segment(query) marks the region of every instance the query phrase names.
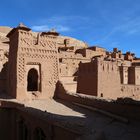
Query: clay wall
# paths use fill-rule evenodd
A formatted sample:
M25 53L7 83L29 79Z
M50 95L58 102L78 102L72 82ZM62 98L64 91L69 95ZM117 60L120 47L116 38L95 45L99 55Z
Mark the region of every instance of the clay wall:
M126 52L125 56L124 57L125 60L133 61L134 57L134 54L130 52Z
M60 51L59 54L59 58L74 58L75 57L75 53L74 52L66 51Z
M101 49L97 48L99 49L95 48L96 49L88 48L82 48L84 49L80 49L76 50L77 55L78 53L82 55L84 57L88 58L92 58L96 56L102 55L105 56L106 52Z
M140 101L136 102L132 99L128 98L125 99L121 98L117 100L107 100L103 99L99 98L101 99L91 96L86 96L86 95L77 93L72 95L68 93L62 92L62 89L60 89L61 92L57 94L57 98L62 99L66 101L77 103L78 103L90 106L103 110L113 113L118 115L123 116L129 119L140 120L139 102Z
M31 99L52 97L55 89L55 85L58 79L62 77L66 80L70 77L78 76L79 68L79 63L82 62L81 65L82 72L80 72L78 80L79 84L77 88L78 92L82 92L82 91L86 94L102 96L108 98L114 98L120 95L120 84L129 84L140 85L140 71L139 66L131 67L131 61L123 61L119 60L120 64L112 62L117 60L122 57L122 52L115 48L114 47L113 53L108 53L115 59L106 59L106 50L102 48L95 46L96 47L87 48L85 43L71 38L67 38L68 42L67 46L65 44L66 37L43 34L38 34L31 31L27 31L23 29L17 28L10 37L10 50L9 55L8 74L6 78L6 74L5 70L3 70L3 62L0 63L0 67L3 72L0 76L0 83L1 91L8 89L9 93L14 97L18 99L25 99L23 98ZM31 92L27 91L28 79L28 74L31 69L36 69L38 76L38 90L35 92ZM103 61L102 58L98 59L98 65L94 60L93 69L93 73L89 70L93 66L89 66L92 64L87 64L91 59L97 59L94 57L99 55L103 55L106 61ZM0 49L0 59L6 62L8 61L4 57L4 52ZM64 46L64 48L69 47L74 47L74 50L61 50ZM72 80L67 84L74 84L69 88L76 87L76 83L72 83ZM134 55L130 53L126 53L125 57L131 55L132 58ZM82 47L76 49L76 47L82 43ZM60 48L59 54L58 51L59 45L61 49ZM84 82L87 83L85 87ZM8 85L8 88L5 87ZM79 85L81 88L80 90Z
M78 54L80 54L84 57L86 57L86 48L81 48L83 49L77 49L75 53Z
M59 54L59 76L60 76L59 78L63 83L66 89L67 90L72 92L76 92L77 86L77 78L79 70L79 63L82 62L88 62L91 60L86 58L85 58L80 54L76 54L73 52L61 51Z
M10 37L10 42L9 46L10 44L9 53L9 58L8 67L7 82L7 91L11 96L16 97L16 92L17 82L16 77L17 73L16 69L17 63L17 57L18 41L18 32L16 32L11 36Z
M103 48L98 46L93 46L89 48L87 49L89 49L100 52L106 52L106 49Z
M139 77L140 73L140 67L138 66L131 66L130 68L129 66L128 73L128 84L139 85L140 85L140 75Z
M120 55L117 53L114 52L111 54L112 58L116 58L116 59L120 58Z
M8 51L4 50L3 51L3 46L6 44L3 43L1 44L0 45L0 49L1 47L0 52L0 92L5 93L6 91L6 85L7 83L6 84L7 78L7 63L8 59L6 55L6 52Z
M6 87L7 83L7 69L8 55L8 51L9 47L8 43L3 43L4 40L5 42L5 38L7 42L9 40L5 37L3 35L2 39L0 35L0 91L1 93L5 93L6 91L7 85Z
M78 64L80 63L81 59L80 60L74 59L63 59L63 63L60 63L60 76L75 76L77 71L78 71Z
M121 82L122 84L128 84L128 82L130 82L131 83L132 81L131 81L133 79L129 80L130 78L128 79L130 73L130 77L133 77L133 75L131 75L131 71L133 70L131 68L130 69L128 69L128 66L120 66L119 69L120 71ZM129 74L128 73L129 73ZM129 80L129 81L128 80Z
M90 95L97 96L97 85L98 87L97 82L98 78L97 77L97 61L95 60L89 63L80 63L79 66L78 80L77 85L77 92L80 93L86 94Z
M81 62L89 62L90 60L86 58L85 58L81 55L80 54L76 54L73 52L61 51L59 54L59 66L60 76L73 76L77 75L77 73L80 61Z
M129 67L128 70L128 84L132 84L135 85L135 67Z
M120 71L117 62L110 61L106 61L100 58L96 58L96 59L89 63L80 63L79 68L78 80L77 87L77 92L80 93L97 96L99 97L110 98L116 98L120 96L120 84L121 80L120 75Z
M124 97L139 98L139 92L140 86L135 84L136 81L135 78L139 78L139 68L136 69L136 67L131 67L123 66L119 67L117 61L106 61L100 58L97 58L96 65L94 65L94 69L92 69L92 73L90 73L89 68L90 70L89 66L93 63L92 62L88 63L81 63L79 66L79 71L77 88L77 92L80 93L97 96L100 97L112 99L116 99L119 97ZM137 72L137 77L136 74L136 70ZM94 72L94 76L92 75Z
M59 70L60 76L67 76L68 74L68 69L67 64L63 63L60 63L59 66Z
M102 51L98 50L100 51L96 50L98 51L89 50L91 49L86 49L86 57L88 58L92 58L96 56L105 56L106 52Z
M136 99L140 98L140 85L126 85L122 84L121 87L121 97L126 97Z
M87 63L80 63L79 67L79 71L77 87L77 92L80 93L97 96L99 97L110 98L116 98L120 96L120 81L121 81L120 77L120 73L119 68L117 62L109 61L105 61L100 58L96 58L93 62Z
M58 55L56 43L56 37L43 35L39 35L37 38L33 36L32 32L28 32L23 30L16 30L16 31L10 38L10 54L9 69L10 67L9 75L9 79L12 79L11 84L9 84L10 93L14 93L12 95L17 98L20 99L25 99L30 98L28 99L37 98L42 98L53 97L53 95L55 88L55 83L57 82L58 78ZM39 88L37 92L28 92L27 89L27 80L29 69L36 69L38 73L38 81L40 85L40 90ZM35 68L38 67L38 69Z
M138 67L135 67L135 85L140 85L140 67L136 66Z
M88 46L85 42L78 40L77 39L65 36L58 36L58 41L57 42L59 47L61 48L62 46L62 48L65 47L74 47L74 50L82 48L87 48Z
M119 68L117 62L110 61L106 61L99 59L98 60L98 66L97 64L98 68L97 67L98 71L98 80L97 78L98 85L98 89L97 93L99 97L110 98L116 98L120 96L120 84L121 80L120 77L120 73Z

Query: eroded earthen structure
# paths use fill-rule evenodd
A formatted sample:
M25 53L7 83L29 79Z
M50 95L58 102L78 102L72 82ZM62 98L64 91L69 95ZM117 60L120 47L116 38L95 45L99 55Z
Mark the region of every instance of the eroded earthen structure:
M84 110L79 110L82 112L76 112L77 108L67 104L65 106L57 102L50 100L57 94L63 99L65 99L70 102L76 102L92 106L118 114L125 116L126 114L131 118L138 119L140 115L138 107L134 109L137 115L131 114L133 108L130 108L126 105L122 106L122 111L119 105L108 103L107 104L103 101L93 100L92 96L102 99L116 99L119 97L126 97L136 99L140 99L140 59L135 57L134 53L128 52L124 54L116 48L113 49L113 52L109 52L105 49L98 46L89 47L86 43L70 37L62 36L54 30L39 33L31 31L32 30L21 23L18 27L14 28L4 27L0 27L0 98L2 95L3 100L0 100L1 108L3 108L3 112L1 112L0 123L6 126L0 132L0 136L5 139L20 140L61 140L65 139L70 140L75 139L75 140L92 137L88 139L105 139L105 134L110 139L116 138L115 133L114 136L108 135L108 133L112 134L114 132L112 128L116 125L112 123L112 117L109 121L108 118L102 117L101 130L105 126L104 121L111 125L112 131L108 132L108 127L106 124L105 130L98 134L94 129L96 129L97 121L100 125L100 121L97 114L94 115L90 114ZM125 119L114 115L112 116L124 122L129 122ZM86 124L82 117L87 115ZM124 127L129 129L131 133L131 127L126 125ZM10 130L9 136L5 134L8 132L5 130ZM120 138L130 138L125 136ZM9 102L8 98L13 100ZM127 111L123 109L127 107ZM93 117L96 121L92 121ZM70 93L67 95L64 93Z
M90 47L85 43L81 41L68 37L60 36L57 32L53 30L48 32L37 33L33 32L27 27L21 24L16 28L12 29L7 35L8 39L5 36L1 37L1 48L0 52L1 64L1 81L0 83L1 91L9 93L11 96L17 99L32 99L36 98L41 99L50 97L54 97L55 88L57 81L61 80L66 90L81 93L107 98L128 97L139 98L140 82L140 60L134 56L134 54L127 52L126 54L122 54L122 52L116 48L114 48L113 52L108 52L104 49L100 47L96 46Z

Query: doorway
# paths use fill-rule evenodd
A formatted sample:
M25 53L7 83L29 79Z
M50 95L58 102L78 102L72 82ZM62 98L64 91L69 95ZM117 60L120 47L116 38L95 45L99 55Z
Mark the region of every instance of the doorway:
M27 80L27 91L38 91L38 71L34 68L33 68L29 70Z

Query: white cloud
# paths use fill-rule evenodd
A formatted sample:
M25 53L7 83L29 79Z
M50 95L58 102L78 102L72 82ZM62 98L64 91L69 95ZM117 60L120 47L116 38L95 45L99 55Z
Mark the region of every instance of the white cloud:
M32 26L31 29L35 31L48 31L49 29L50 28L46 25L40 25L36 26Z
M55 29L61 32L64 32L72 30L68 27L60 25L59 25L55 27Z
M42 25L34 25L36 26L32 26L31 29L34 31L40 31L38 32L44 31L48 31L52 29L55 29L59 32L66 32L72 30L70 28L65 26L59 25L54 26Z
M59 32L65 32L72 31L72 29L76 27L77 28L81 28L82 26L83 28L82 23L90 23L88 22L89 20L89 18L88 17L76 16L52 16L54 17L39 19L36 23L36 25L33 25L31 28L32 30L37 31L47 31L53 28L57 30Z
M64 24L69 23L84 22L88 22L89 20L89 18L88 17L78 16L53 16L53 17L41 19L40 21L42 22L46 22L52 24Z

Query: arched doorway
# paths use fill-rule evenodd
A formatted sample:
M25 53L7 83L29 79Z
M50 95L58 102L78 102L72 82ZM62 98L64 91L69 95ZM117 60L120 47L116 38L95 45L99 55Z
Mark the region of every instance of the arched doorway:
M33 68L29 70L27 80L27 91L38 91L38 73L36 69L34 68Z

